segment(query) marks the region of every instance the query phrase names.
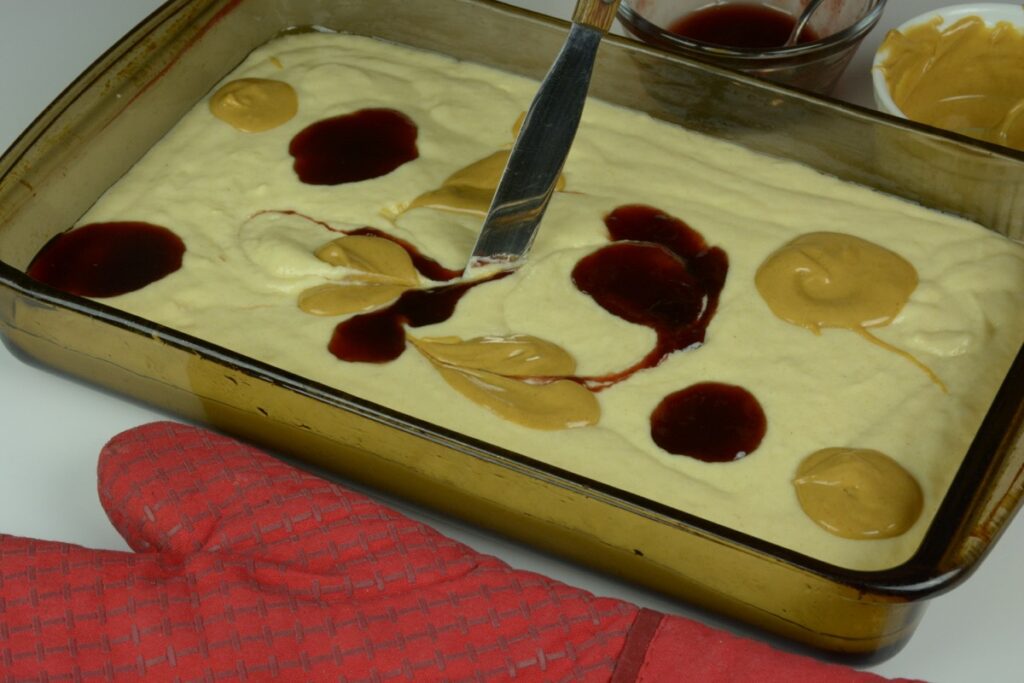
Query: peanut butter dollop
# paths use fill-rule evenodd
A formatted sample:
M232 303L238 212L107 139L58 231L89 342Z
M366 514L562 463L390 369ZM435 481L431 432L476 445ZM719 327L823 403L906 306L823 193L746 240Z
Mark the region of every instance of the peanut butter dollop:
M300 309L313 315L332 316L361 312L389 303L419 284L419 277L411 258L401 246L384 238L360 235L350 235L331 241L314 252L318 259L333 266L345 267L350 270L341 280L309 288L300 293L298 304Z
M869 241L843 233L818 232L801 235L774 252L762 263L755 276L755 286L774 314L781 319L819 334L822 328L839 328L854 331L872 343L904 357L922 370L945 392L945 385L930 369L908 353L884 342L868 332L867 328L887 325L898 315L917 286L918 276L914 266L894 252Z
M350 277L358 280L375 282L386 281L395 281L413 286L418 283L418 274L407 251L398 244L385 238L366 235L348 235L329 242L318 249L315 254L318 259L331 265L345 267L355 271Z
M559 430L596 424L600 418L600 407L595 396L580 383L567 379L559 379L575 372L575 359L558 345L527 335L511 335L506 337L492 336L465 340L455 337L410 339L414 345L434 366L449 385L474 402L485 407L505 419L533 429L546 430Z
M309 314L328 317L364 312L391 303L411 287L396 284L382 283L370 283L352 284L321 284L305 290L300 294L298 304L300 309Z
M482 215L486 215L512 150L505 149L495 152L460 169L445 179L439 188L425 192L417 197L412 202L385 211L385 215L394 218L409 210L422 207ZM513 136L517 137L525 118L525 111L519 115L512 128ZM556 182L555 191L564 191L565 185L564 176L560 175Z
M916 522L922 510L923 498L920 486L914 477L890 457L876 450L853 448L826 448L811 454L801 462L793 482L800 505L806 514L821 527L838 536L857 540L889 538L903 534Z
M419 196L410 203L406 210L419 207L424 207L459 212L465 212L483 215L487 213L510 154L510 150L500 150L457 171L446 179L438 189L429 191ZM556 183L556 191L563 191L565 183L561 175Z
M968 16L943 29L941 17L913 27L905 32L893 31L887 35L882 47L888 54L881 66L894 102L909 119L1024 151L1024 33L1008 22L1001 21L991 28L978 16Z
M210 99L209 107L212 114L239 130L245 132L262 132L278 127L293 118L298 110L298 99L295 90L287 83L277 80L253 78L242 78L230 82L221 87Z
M465 340L455 337L422 338L414 341L418 349L436 362L465 368L478 369L513 377L552 377L572 375L575 371L576 363L572 356L562 348L550 342L528 335L511 335L507 336L488 336Z
M799 236L769 256L757 271L755 281L758 290L775 315L788 322L807 328L818 335L823 327L851 329L889 324L908 301L918 282L917 273L912 265L894 252L866 240L842 233L818 232Z

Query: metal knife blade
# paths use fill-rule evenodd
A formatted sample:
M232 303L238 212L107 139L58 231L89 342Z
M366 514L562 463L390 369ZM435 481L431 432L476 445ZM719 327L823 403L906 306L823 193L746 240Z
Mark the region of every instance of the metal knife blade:
M498 270L510 270L521 266L531 246L578 128L589 85L597 50L614 17L620 0L578 0L570 32L560 52L542 83L526 115L464 273L464 277L471 278Z

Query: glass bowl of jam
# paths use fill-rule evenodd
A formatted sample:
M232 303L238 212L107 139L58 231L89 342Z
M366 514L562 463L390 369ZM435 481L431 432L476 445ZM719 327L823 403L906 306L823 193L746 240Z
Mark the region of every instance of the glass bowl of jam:
M646 43L684 56L776 82L823 94L830 93L863 39L879 20L886 0L826 0L817 7L793 45L785 45L801 13L811 0L720 1L708 0L622 0L619 11L619 19L629 32Z

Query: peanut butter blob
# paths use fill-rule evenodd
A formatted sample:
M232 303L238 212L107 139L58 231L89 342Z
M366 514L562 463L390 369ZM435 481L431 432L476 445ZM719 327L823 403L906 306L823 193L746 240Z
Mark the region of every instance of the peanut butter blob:
M758 290L775 315L789 322L806 328L817 334L824 328L855 329L889 324L904 306L919 282L913 266L897 254L867 240L841 233L817 232L799 236L772 254L757 271L755 281Z
M821 527L840 537L859 540L890 538L903 534L916 522L924 505L920 485L906 470L890 457L876 450L853 448L826 448L813 453L801 462L793 482L800 505L806 514Z
M445 211L469 213L485 217L510 156L512 149L503 149L476 161L458 170L446 178L438 188L422 193L411 202L387 208L382 213L393 220L406 211L417 208L428 208ZM527 114L523 111L517 118L512 127L513 137L517 137ZM554 191L565 191L565 177L559 174Z
M884 342L868 332L867 328L889 325L905 305L918 284L918 276L914 266L894 252L872 242L844 233L816 232L799 236L770 255L755 274L755 284L761 296L777 317L818 334L822 328L839 328L854 331L872 343L898 354L916 365L945 391L945 386L933 372L910 354Z
M593 394L578 382L559 378L572 375L577 366L571 355L555 344L527 335L485 337L463 340L456 337L412 339L413 344L435 367L450 386L478 404L508 420L533 429L556 430L581 427L596 424L601 416L600 406Z
M320 247L314 255L328 265L345 267L349 271L338 281L311 287L300 293L298 303L300 309L313 315L334 316L365 311L393 301L406 291L419 285L419 277L410 257L406 251L390 240L372 236L352 235L336 239Z
M457 171L446 179L439 188L422 194L410 203L406 210L419 207L426 207L443 210L472 213L483 215L487 213L499 182L510 155L510 150L500 150ZM555 186L555 191L562 191L565 185L564 178L560 175Z
M941 17L904 31L891 31L881 47L889 53L881 66L894 102L909 119L1024 151L1024 34L1009 22L1001 21L991 28L978 16L968 16L943 29Z
M282 81L259 78L242 78L230 82L221 87L210 99L209 107L212 114L239 130L245 132L263 132L277 127L293 118L298 110L298 100L296 92L292 86Z

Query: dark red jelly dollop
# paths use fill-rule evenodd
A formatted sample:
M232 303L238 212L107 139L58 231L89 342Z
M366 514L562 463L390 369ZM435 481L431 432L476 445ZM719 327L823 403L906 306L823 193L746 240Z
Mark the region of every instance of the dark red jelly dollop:
M328 346L329 351L339 359L350 362L375 363L384 363L396 359L404 352L406 344L404 321L400 311L390 307L378 311L355 316L336 326Z
M705 304L706 293L688 267L685 260L661 245L645 242L619 242L603 248L580 261L572 275L578 289L590 295L607 311L627 321L657 329L670 329L694 323L700 316Z
M185 248L184 242L168 228L143 222L109 222L89 224L59 235L50 240L36 256L27 270L27 274L35 280L72 294L96 298L112 297L140 289L178 270L181 266Z
M749 3L728 3L709 6L686 15L668 26L669 32L702 43L742 49L766 49L782 47L795 27L796 19L793 15L764 5ZM813 42L819 38L814 32L806 26L798 36L797 43Z
M289 146L289 152L294 158L294 169L302 182L314 185L334 185L361 181L386 175L406 163L418 158L417 139L417 126L408 116L394 109L375 108L360 110L352 113L319 121L305 128L294 137Z
M740 459L756 449L766 433L767 421L759 402L746 390L737 386L709 382L694 385L665 397L651 414L651 436L658 446L673 454L690 456L706 462L728 462Z
M722 249L708 246L703 237L684 222L655 208L643 205L628 205L617 208L606 217L605 222L613 243L581 259L573 269L572 278L577 288L588 294L607 311L628 321L650 327L657 333L657 344L640 362L624 371L607 377L588 378L588 384L596 388L618 382L639 370L655 366L671 353L704 342L707 327L717 310L718 300L728 272L728 258Z

